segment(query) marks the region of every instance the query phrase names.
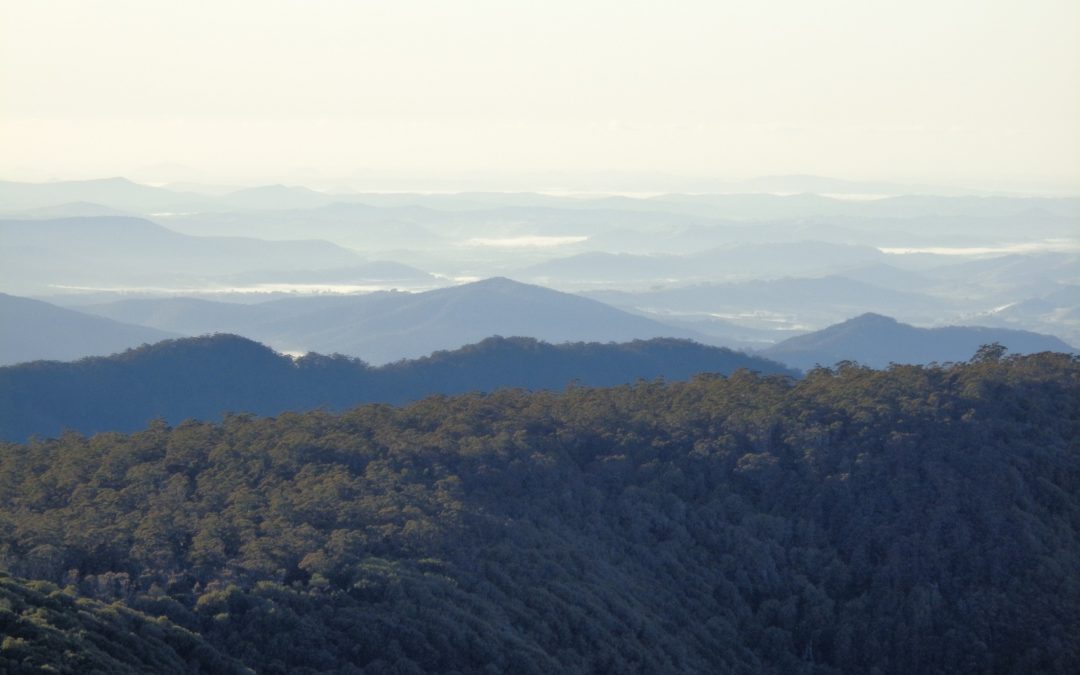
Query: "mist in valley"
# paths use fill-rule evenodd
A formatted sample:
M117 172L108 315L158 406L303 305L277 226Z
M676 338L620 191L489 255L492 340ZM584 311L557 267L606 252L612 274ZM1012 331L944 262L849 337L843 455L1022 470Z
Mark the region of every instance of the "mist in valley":
M545 675L790 673L794 675L1080 672L1080 5L1076 0L770 0L747 2L221 0L6 0L0 3L0 672Z
M494 335L517 335L553 341L617 341L666 336L753 351L872 312L920 327L977 326L1032 331L1080 345L1080 198L986 194L858 194L859 182L843 182L846 195L766 192L638 196L525 193L397 193L327 192L282 185L228 191L207 186L187 190L108 179L37 184L0 183L2 291L131 326L190 336L221 332L241 334L283 351L341 353L378 364L458 347ZM37 331L33 349L19 358L50 358L49 341L69 339L69 329ZM782 182L787 189L840 188L823 179L789 177ZM6 310L5 326L27 325L14 307ZM496 298L491 295L492 278L505 279Z

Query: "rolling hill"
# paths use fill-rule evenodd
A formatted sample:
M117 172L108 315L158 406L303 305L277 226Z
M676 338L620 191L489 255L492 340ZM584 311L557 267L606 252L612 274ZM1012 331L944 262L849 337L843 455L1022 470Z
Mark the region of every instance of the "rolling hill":
M127 212L144 214L167 211L187 211L209 204L210 200L204 196L140 184L121 177L102 179L48 182L38 183L0 181L0 204L4 204L4 210L25 210L56 206L73 202L91 202Z
M176 333L121 322L62 308L43 302L0 293L0 366L43 359L56 360L72 360L88 356L111 354L144 344L177 337Z
M885 308L907 319L930 320L954 309L954 302L927 294L892 289L837 275L819 277L766 279L731 283L707 283L636 292L614 291L592 291L583 295L620 308L647 312L657 316L669 314L700 318L707 317L734 320L746 326L776 329L805 329L827 326L848 317Z
M181 287L206 285L207 278L253 270L301 270L346 267L364 262L356 253L328 242L315 240L273 241L235 237L203 237L180 234L145 219L129 217L77 217L52 219L0 220L0 236L5 244L0 251L3 287L10 292L25 294L52 292L62 286L147 287Z
M560 390L573 381L584 385L607 386L657 378L680 380L702 372L732 373L740 367L768 374L795 373L768 359L682 340L663 339L617 344L584 343L553 345L526 338L491 338L452 352L438 352L427 357L374 368L354 359L310 354L295 361L251 340L229 335L165 341L109 357L87 359L73 363L39 362L0 368L0 439L21 440L33 435L52 436L67 428L86 432L139 429L158 416L174 424L188 418L215 420L226 412L247 412L263 415L322 408L342 409L366 402L401 403L430 395L492 390L510 387Z
M918 328L878 314L867 313L819 331L791 338L760 352L764 355L803 370L819 365L830 366L840 361L853 361L876 368L886 368L890 363L917 364L960 362L970 359L982 345L997 342L1013 353L1024 354L1047 351L1074 352L1072 347L1055 337L1019 330L964 326L932 328Z
M614 254L596 251L545 261L522 270L523 277L541 280L578 281L603 281L639 284L665 279L721 281L749 277L809 276L882 262L887 257L874 247L834 244L816 241L802 241L786 243L742 244L716 247L686 255L648 255Z
M280 351L338 353L358 357L375 364L423 356L439 350L452 349L495 335L526 336L554 343L571 341L619 342L660 337L675 337L715 342L699 333L625 312L593 300L503 278L492 279L419 293L381 292L359 295L289 298L252 305L232 305L183 299L125 301L85 308L113 318L193 335L211 332L232 332L263 342Z

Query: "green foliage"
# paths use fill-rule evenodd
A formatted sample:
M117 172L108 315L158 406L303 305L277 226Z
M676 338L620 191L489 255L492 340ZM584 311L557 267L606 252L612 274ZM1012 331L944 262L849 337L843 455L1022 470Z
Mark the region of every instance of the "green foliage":
M1008 349L997 341L992 343L983 345L979 348L971 359L973 362L992 361L997 361L1001 359L1008 350Z
M1080 362L1064 354L1041 354L938 367L897 366L880 372L849 364L812 371L802 380L740 372L677 383L646 382L606 389L571 387L560 393L507 390L488 395L429 398L402 408L369 404L341 414L289 412L268 420L234 414L217 423L156 424L135 434L76 435L0 447L0 565L13 574L71 586L73 593L166 620L261 673L349 672L540 673L828 673L1077 672L1080 668L1080 442ZM34 648L34 638L11 633L13 651Z
M252 672L232 659L224 656L199 636L174 624L163 616L156 619L119 604L107 605L97 601L77 597L71 589L61 589L49 582L20 580L0 573L0 672L14 675L46 672L61 673L110 673L135 675L141 673L204 673L239 674Z

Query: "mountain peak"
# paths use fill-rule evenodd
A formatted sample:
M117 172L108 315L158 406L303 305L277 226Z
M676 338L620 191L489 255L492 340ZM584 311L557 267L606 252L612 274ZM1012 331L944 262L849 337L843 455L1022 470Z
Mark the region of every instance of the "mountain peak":
M248 362L260 362L264 364L273 364L283 359L282 355L264 344L235 334L225 333L216 333L196 337L171 339L130 349L119 356L128 360L146 358L164 359L191 358L209 359L215 362L230 364ZM97 362L107 362L111 357L92 357Z
M1055 337L1017 330L968 326L953 326L934 328L922 328L899 322L893 318L872 313L866 313L816 332L791 338L764 350L763 355L806 370L816 364L827 365L846 360L852 360L872 367L883 368L892 363L920 364L967 361L984 344L998 342L1008 347L1010 352L1022 354L1044 351L1072 352L1071 347Z
M558 294L559 292L539 286L518 281L502 276L496 276L460 285L455 288L462 289L487 290L494 290L504 292L520 292L528 290L540 290L549 291L554 294Z
M879 326L898 326L900 322L893 318L888 316L871 312L867 312L847 320L836 326L848 326L859 325L866 326L870 325Z
M494 286L520 287L521 286L528 286L530 285L502 276L496 276L474 282L475 285Z

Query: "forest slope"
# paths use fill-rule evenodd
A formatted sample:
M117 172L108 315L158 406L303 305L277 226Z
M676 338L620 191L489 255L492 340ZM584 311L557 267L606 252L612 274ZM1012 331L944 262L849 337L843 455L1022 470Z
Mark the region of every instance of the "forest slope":
M832 673L1077 672L1080 668L1080 535L1080 364L1073 356L1050 354L1000 359L992 349L972 363L944 367L814 370L801 380L747 373L609 388L431 398L402 408L370 404L339 415L288 413L272 420L230 415L223 423L156 424L136 435L65 436L24 445L0 445L0 566L17 575L67 584L84 595L164 616L261 673L493 673Z
M73 588L63 589L44 581L27 582L0 573L0 671L8 675L27 675L50 672L74 675L85 673L108 673L117 675L205 673L209 674L240 675L253 673L234 660L224 656L197 635L172 623L163 617L156 619L122 605L107 605L95 600L78 597Z

